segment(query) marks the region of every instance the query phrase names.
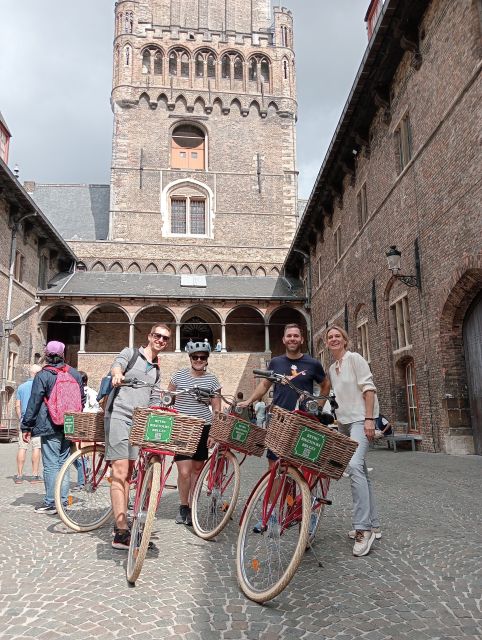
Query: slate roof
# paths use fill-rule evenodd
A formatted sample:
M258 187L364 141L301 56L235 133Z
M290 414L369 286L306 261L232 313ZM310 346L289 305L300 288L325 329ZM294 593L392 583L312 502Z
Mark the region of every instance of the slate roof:
M206 287L181 287L181 275L140 273L88 272L78 271L73 274L65 274L51 282L48 290L38 292L43 297L114 297L118 298L127 297L155 298L228 299L269 299L289 301L299 301L305 299L302 283L298 280L283 277L229 276L206 276Z
M110 199L110 185L92 184L36 184L30 194L30 195L62 236L67 240L82 240L89 241L106 239L108 235Z

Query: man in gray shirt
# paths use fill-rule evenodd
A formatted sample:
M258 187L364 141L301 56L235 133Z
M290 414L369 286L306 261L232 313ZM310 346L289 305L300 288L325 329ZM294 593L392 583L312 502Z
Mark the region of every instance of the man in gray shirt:
M148 345L139 349L137 358L128 369L128 364L134 354L133 349L125 348L116 358L111 369L113 390L107 399L105 416L106 458L112 462L111 498L115 522L115 533L112 546L117 549L129 549L130 533L128 527L126 513L130 476L138 451L129 444L129 437L132 426L132 414L135 407L159 403L159 361L159 354L166 349L171 335L169 327L164 324L157 324L152 327L148 337ZM143 387L139 388L119 387L123 381L127 381L133 378L156 385L155 387Z

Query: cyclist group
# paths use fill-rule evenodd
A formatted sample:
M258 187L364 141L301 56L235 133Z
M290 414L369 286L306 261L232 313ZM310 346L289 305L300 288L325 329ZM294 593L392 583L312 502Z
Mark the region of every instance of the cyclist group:
M375 539L381 537L380 526L371 483L365 461L370 442L374 439L375 423L378 413L376 390L368 363L358 354L348 350L349 338L344 329L335 325L328 328L325 335L326 343L335 361L327 377L319 361L302 352L303 340L301 328L295 324L288 324L284 329L283 342L286 354L272 358L268 369L286 376L300 389L313 393L314 383L318 384L322 395L327 395L331 387L334 391L339 407L337 411L338 429L359 443L347 470L351 483L353 502L353 529L348 535L355 540L353 554L358 557L368 554ZM163 323L153 326L148 336L148 345L138 350L137 360L131 365L132 349L124 349L114 361L111 372L113 389L107 401L105 417L106 458L112 461L111 498L115 521L115 530L112 546L117 549L128 549L130 540L127 518L129 479L138 450L129 444L129 435L132 424L132 412L135 406L156 405L159 401L159 386L138 388L120 386L125 379L134 378L151 383L159 382L160 375L160 356L167 346L171 336L170 328ZM192 457L176 455L180 508L175 520L179 524L191 525L190 496L202 467L208 455L211 412L221 410L221 399L215 396L204 405L187 394L176 397L176 408L183 413L203 419L205 424L202 437L196 452ZM215 376L207 371L210 348L202 342L190 342L188 351L190 366L175 373L169 383L168 391L188 389L196 384L212 392L220 391L221 385ZM273 404L290 411L294 409L299 395L285 385L275 385ZM264 397L272 383L263 378L251 396L237 406L245 407ZM273 465L277 455L267 450L268 465Z

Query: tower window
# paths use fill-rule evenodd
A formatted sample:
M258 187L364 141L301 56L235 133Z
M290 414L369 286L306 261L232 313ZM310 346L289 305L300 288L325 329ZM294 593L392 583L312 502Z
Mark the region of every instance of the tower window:
M190 78L190 58L188 54L185 50L181 49L176 49L169 54L169 76L178 76L186 78Z
M202 170L205 168L205 137L202 130L192 125L184 124L180 124L174 131L172 135L171 152L171 167L179 169Z
M249 78L252 82L257 80L257 62L255 58L254 58L250 60L249 71Z
M133 33L133 24L134 20L132 11L127 11L125 15L125 22L124 29L125 33Z
M234 63L234 79L237 80L242 80L243 78L243 64L242 59L238 56L237 56Z
M288 68L288 61L285 59L283 62L283 67L284 79L287 80L289 75Z
M202 54L198 54L196 57L195 68L195 73L196 77L200 78L204 77L204 58Z
M222 78L226 79L230 79L231 60L229 55L225 55L222 60L222 68L221 72Z
M162 73L162 53L159 51L157 51L154 56L154 74L157 75L161 75Z
M176 196L171 198L170 204L171 212L171 234L202 235L206 235L206 199L197 197L182 197Z
M258 78L264 83L270 83L270 63L268 59L264 56L258 56L260 55L252 57L249 64L249 80L254 81L258 80Z
M413 155L412 148L412 139L410 121L407 113L402 119L395 133L396 141L397 141L399 165L400 173L405 168L410 161Z
M207 64L207 74L209 78L214 78L215 76L215 58L213 54L208 55Z
M145 74L149 74L150 72L151 60L151 55L149 50L145 50L142 57L142 73Z

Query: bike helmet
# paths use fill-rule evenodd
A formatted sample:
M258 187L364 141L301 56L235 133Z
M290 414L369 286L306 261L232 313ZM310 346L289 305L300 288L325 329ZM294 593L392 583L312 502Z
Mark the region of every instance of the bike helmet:
M203 342L197 341L195 342L188 342L186 346L186 350L189 355L193 353L196 353L201 352L209 354L211 350L209 344Z

